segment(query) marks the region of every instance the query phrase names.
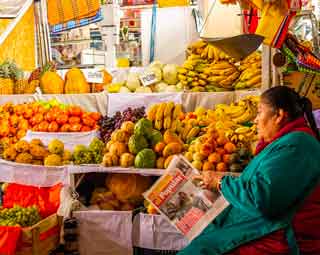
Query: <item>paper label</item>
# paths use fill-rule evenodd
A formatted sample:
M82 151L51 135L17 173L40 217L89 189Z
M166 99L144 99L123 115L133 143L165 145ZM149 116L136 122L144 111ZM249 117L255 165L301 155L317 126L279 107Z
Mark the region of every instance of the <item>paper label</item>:
M92 83L103 83L104 76L102 71L101 73L101 70L97 69L82 69L83 72L86 78L87 82Z
M154 84L158 82L156 75L154 72L149 72L144 74L143 74L139 77L141 82L143 85L144 86L149 86Z

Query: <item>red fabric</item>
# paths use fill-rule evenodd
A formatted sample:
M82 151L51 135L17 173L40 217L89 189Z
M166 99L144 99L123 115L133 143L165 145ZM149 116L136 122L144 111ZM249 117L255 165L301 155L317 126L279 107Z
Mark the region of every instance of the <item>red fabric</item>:
M42 187L38 188L38 187L16 184L9 184L7 188L3 197L3 207L8 208L12 208L15 204L24 207L32 206L33 205L37 205L39 209L40 214L43 219L57 212L60 205L60 192L62 187L61 183L52 187Z
M1 226L0 229L0 255L14 255L16 251L17 245L18 240L20 239L22 227L9 227Z
M255 33L257 27L259 22L258 9L253 7L251 11L247 10L244 10L244 31L249 33L250 34ZM250 25L249 23L250 21ZM246 29L247 28L249 29Z
M296 214L293 220L293 227L299 248L301 253L305 255L320 255L320 187L319 185L306 200L304 204ZM289 249L284 230L280 230L254 241L239 247L229 255L285 255L289 254ZM256 155L260 152L269 144L287 133L297 131L302 131L314 136L313 131L308 126L304 118L302 117L288 124L278 132L271 142L267 143L263 141L260 141L256 149Z

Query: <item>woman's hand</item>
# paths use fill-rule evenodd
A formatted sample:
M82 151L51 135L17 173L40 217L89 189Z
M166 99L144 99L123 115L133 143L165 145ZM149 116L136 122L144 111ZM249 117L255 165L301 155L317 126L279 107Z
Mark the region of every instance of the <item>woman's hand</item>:
M215 172L211 171L203 171L201 175L197 175L193 177L193 180L195 180L199 181L200 186L204 189L210 189L208 190L217 189L218 186L223 176L221 175L217 175Z

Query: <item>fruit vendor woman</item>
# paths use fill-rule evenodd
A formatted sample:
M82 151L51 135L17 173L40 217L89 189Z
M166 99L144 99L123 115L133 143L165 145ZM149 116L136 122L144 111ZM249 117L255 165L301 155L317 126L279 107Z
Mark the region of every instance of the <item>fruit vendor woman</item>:
M238 178L227 176L220 178L211 175L203 178L203 182L211 188L218 188L230 205L196 238L183 250L178 255L215 255L219 254L238 255L299 255L320 255L320 153L319 132L314 121L311 102L306 98L301 98L295 91L283 86L268 89L262 94L256 121L258 129L260 142L258 144L255 157Z

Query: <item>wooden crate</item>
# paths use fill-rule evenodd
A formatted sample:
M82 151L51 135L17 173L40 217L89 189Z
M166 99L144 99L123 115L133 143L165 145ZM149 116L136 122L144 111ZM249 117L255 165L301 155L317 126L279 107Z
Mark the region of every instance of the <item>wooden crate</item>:
M57 233L41 241L40 239L40 235L53 228L58 226L60 227L62 222L62 218L57 216L57 214L54 214L44 219L35 225L31 227L25 228L22 231L21 241L24 247L18 247L16 255L48 255L50 251L55 249L59 245L60 237L60 232Z

